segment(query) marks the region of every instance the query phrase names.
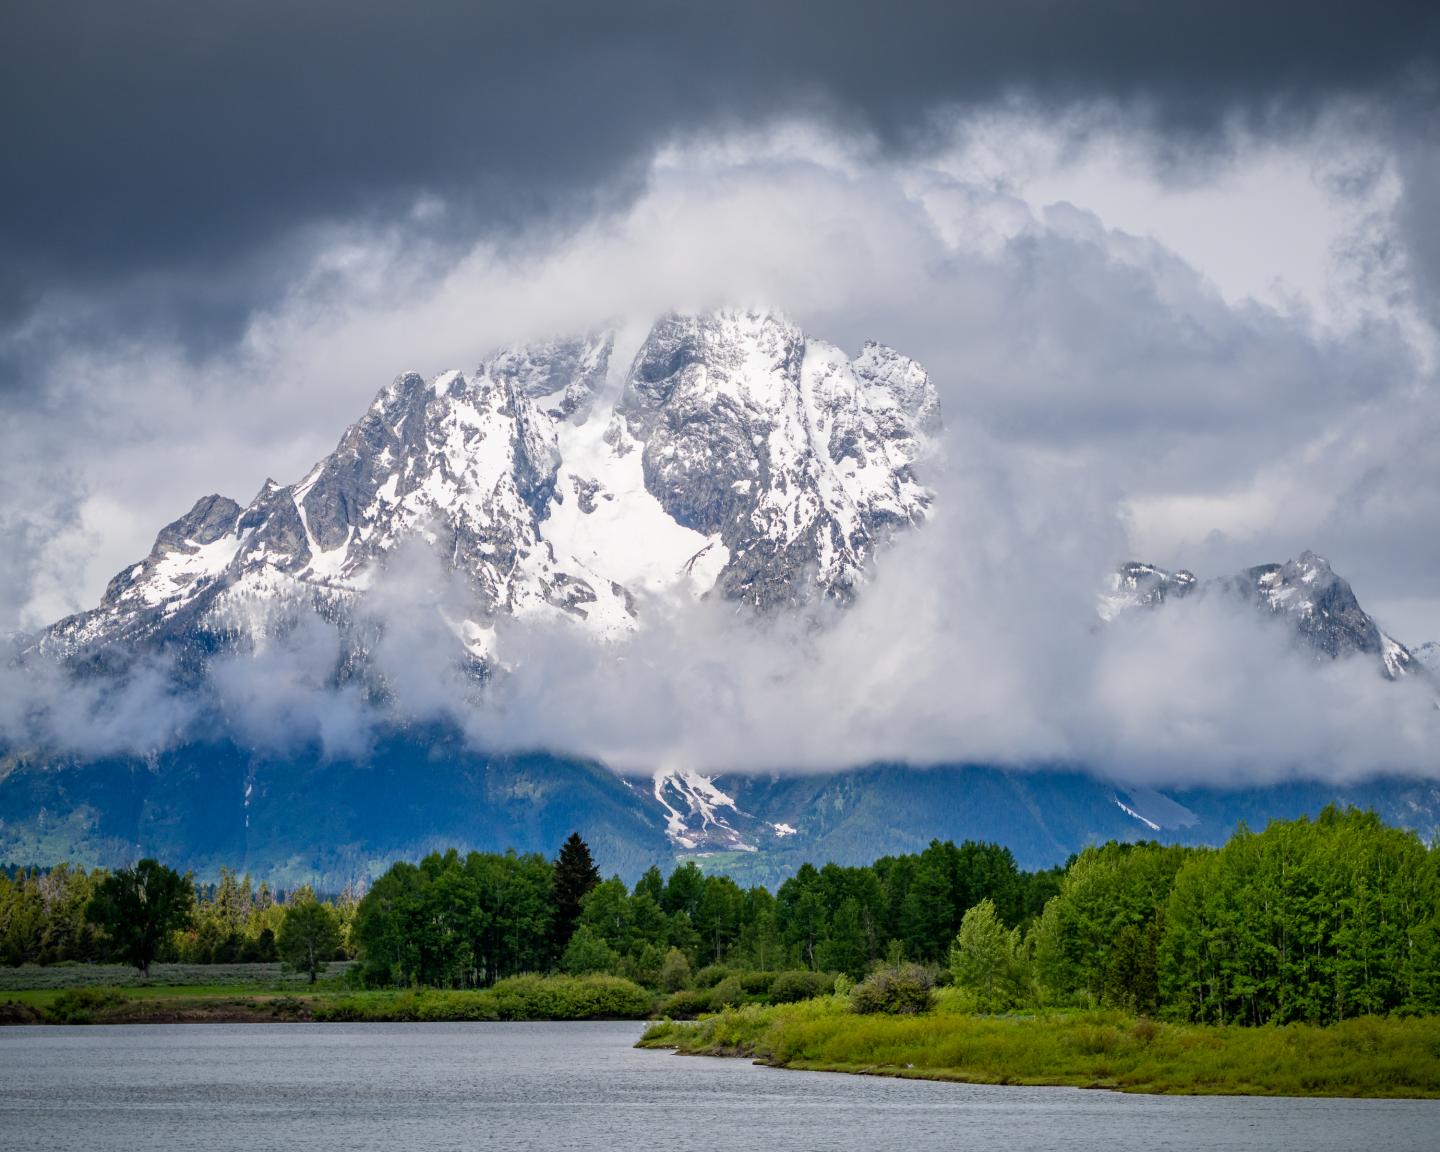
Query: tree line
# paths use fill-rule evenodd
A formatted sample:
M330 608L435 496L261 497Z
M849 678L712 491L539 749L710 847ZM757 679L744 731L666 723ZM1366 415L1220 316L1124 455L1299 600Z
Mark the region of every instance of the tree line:
M194 964L283 961L315 978L330 960L348 957L345 943L356 903L350 892L322 901L306 886L286 894L222 868L218 882L203 886L152 859L121 870L85 869L65 864L49 869L7 869L0 872L0 962L8 965L70 963L128 963L146 973L156 960Z
M1113 1005L1135 1013L1214 1023L1329 1022L1360 1014L1440 1011L1440 850L1366 812L1329 808L1317 818L1273 823L1257 834L1242 826L1220 849L1114 842L1087 849L1058 869L1022 872L1007 849L994 844L934 842L922 852L884 857L867 866L805 865L772 893L684 863L666 875L653 866L634 885L600 876L582 839L573 834L552 861L538 854L445 852L394 864L358 898L317 899L307 889L281 902L230 873L203 892L181 877L175 921L153 936L151 958L280 956L312 972L331 954L358 958L352 978L372 986L477 989L522 973L611 974L671 992L701 987L739 996L777 983L747 974L793 972L780 987L819 990L883 970L961 986L984 1011L1043 1005ZM30 959L137 959L125 912L106 885L132 874L61 869L0 878L0 956L12 963Z
M677 955L692 970L715 965L762 971L797 969L858 974L889 955L941 964L967 906L988 896L1015 925L1031 919L1058 888L1062 870L1022 873L1008 850L993 844L935 842L920 854L887 857L865 867L804 866L773 893L761 886L742 888L727 876L707 874L691 861L665 875L653 865L632 887L617 876L601 881L583 842L575 835L553 863L538 855L433 853L416 865L401 861L378 879L357 907L351 939L371 983L478 988L513 974L557 968L571 974L606 972L658 987L668 958L673 969Z

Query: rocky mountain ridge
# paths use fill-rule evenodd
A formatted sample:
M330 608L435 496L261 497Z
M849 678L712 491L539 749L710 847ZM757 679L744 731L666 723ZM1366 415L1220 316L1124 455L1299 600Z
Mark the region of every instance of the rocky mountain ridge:
M159 533L150 555L113 578L98 609L61 621L43 634L36 647L74 662L137 645L180 649L201 662L213 651L253 648L309 609L343 630L355 659L363 658L364 635L355 623L368 591L403 544L418 539L468 585L474 606L448 624L467 653L483 669L496 616L565 619L602 638L634 630L648 597L719 595L768 611L822 597L848 601L883 540L924 520L932 499L916 472L940 418L936 392L923 368L902 354L872 342L853 359L774 313L723 311L701 316L665 316L626 362L609 332L502 351L469 375L453 370L428 381L412 373L394 379L306 477L285 486L269 480L249 504L211 494Z
M1359 654L1374 658L1387 679L1428 674L1426 663L1379 627L1375 620L1361 607L1349 583L1335 572L1326 559L1308 550L1295 559L1251 567L1238 574L1203 580L1183 569L1172 572L1148 563L1132 562L1120 565L1100 599L1099 612L1103 620L1113 620L1126 611L1159 608L1169 601L1192 596L1221 596L1249 604L1269 615L1283 620L1293 629L1297 643L1318 660L1332 660Z

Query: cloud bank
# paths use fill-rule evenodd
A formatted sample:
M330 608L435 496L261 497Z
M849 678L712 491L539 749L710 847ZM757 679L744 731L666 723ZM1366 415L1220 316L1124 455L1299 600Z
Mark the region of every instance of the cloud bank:
M489 746L558 746L628 766L793 769L884 759L1100 763L1147 780L1437 769L1426 703L1356 663L1315 668L1252 615L1204 601L1095 630L1093 592L1116 560L1133 557L1216 575L1313 548L1327 556L1385 628L1410 644L1440 637L1440 407L1435 382L1440 256L1434 246L1436 16L1431 5L1393 5L1357 26L1344 4L1269 4L1236 35L1237 6L916 6L905 20L870 5L736 6L724 23L689 5L573 11L442 13L454 35L365 6L248 7L195 29L193 8L156 2L122 13L62 3L24 14L4 60L0 144L27 176L0 192L0 630L22 633L95 602L106 581L203 492L246 498L269 476L298 478L395 372L472 366L496 345L723 304L773 305L844 348L877 338L921 360L939 385L949 433L927 479L938 491L935 520L880 557L868 592L844 619L751 625L718 604L652 609L646 631L621 649L582 650L564 632L504 634L507 675L482 699L433 658L454 588L421 557L400 565L377 604L378 659L405 714L457 716ZM300 737L339 751L362 745L375 718L360 686L333 693L334 634L318 625L215 677L227 716L257 739ZM190 715L156 670L117 695L26 675L5 685L2 725L11 739L64 736L82 751L148 747L182 729ZM73 83L46 86L39 70L64 48Z

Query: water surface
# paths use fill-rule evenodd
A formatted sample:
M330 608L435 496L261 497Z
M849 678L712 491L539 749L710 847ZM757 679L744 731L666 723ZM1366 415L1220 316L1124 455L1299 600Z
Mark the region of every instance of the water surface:
M1067 1089L969 1086L763 1069L744 1061L688 1057L632 1049L640 1024L173 1025L0 1029L0 1150L261 1152L268 1149L563 1150L569 1149L744 1150L955 1150L1115 1152L1126 1149L1432 1150L1440 1146L1440 1102L1148 1097Z

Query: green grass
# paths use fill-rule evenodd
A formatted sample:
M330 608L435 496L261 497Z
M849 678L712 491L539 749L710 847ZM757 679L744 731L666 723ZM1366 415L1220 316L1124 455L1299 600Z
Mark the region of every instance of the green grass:
M143 978L134 966L109 964L67 964L0 967L0 999L16 992L97 986L135 988L174 986L192 987L284 987L292 990L307 983L308 977L303 973L282 971L280 963L174 964L152 964L149 980ZM352 967L353 961L334 961L329 964L322 979L336 979Z
M340 990L325 984L317 984L313 993L303 981L298 984L272 984L244 983L238 984L148 985L120 987L128 1002L185 1001L293 996L306 997L336 995ZM61 988L31 989L0 993L0 1002L18 1003L42 1009L47 1008L68 992L99 987L118 988L116 985L94 984Z
M639 1043L689 1053L751 1057L779 1067L997 1084L1066 1085L1151 1093L1369 1097L1440 1097L1440 1017L1405 1019L1363 1017L1327 1027L1300 1025L1260 1028L1194 1026L1139 1020L1114 1012L1081 1012L999 1017L940 1012L918 1017L857 1016L836 997L796 1005L740 1008L690 1023L662 1021L649 1028Z

